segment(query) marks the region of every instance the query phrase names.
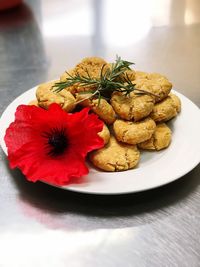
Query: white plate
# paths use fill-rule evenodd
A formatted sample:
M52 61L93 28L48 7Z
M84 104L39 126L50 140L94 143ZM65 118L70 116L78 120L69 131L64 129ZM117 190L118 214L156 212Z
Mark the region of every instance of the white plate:
M66 186L62 186L61 188L84 193L99 194L122 194L147 190L161 186L171 182L183 176L195 167L200 161L200 144L199 140L200 134L200 111L198 107L186 97L179 93L175 92L180 98L182 103L182 110L180 114L169 123L168 123L173 132L171 145L165 150L158 152L142 152L141 157L141 161L136 169L120 172L111 173L107 172L99 171L90 166L90 173L85 178L83 183ZM36 86L16 98L5 110L0 120L0 144L7 155L7 151L4 140L5 130L14 119L14 114L18 105L27 103L35 98L35 94Z

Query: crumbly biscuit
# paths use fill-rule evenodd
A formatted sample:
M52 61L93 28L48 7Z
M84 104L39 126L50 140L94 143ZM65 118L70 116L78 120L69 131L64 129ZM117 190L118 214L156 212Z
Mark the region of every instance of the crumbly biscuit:
M60 77L60 81L63 82L64 82L68 79L66 78L70 78L69 77L74 75L74 69L72 69L65 71Z
M118 116L123 119L127 120L131 120L138 121L146 117L150 114L153 109L154 105L154 100L151 96L147 95L138 95L132 92L130 95L126 96L125 94L118 92L114 93L111 98L111 104Z
M177 96L173 95L175 94L170 94L167 98L160 102L156 104L155 105L152 112L151 112L150 116L154 121L159 122L165 122L175 117L180 110L180 101Z
M161 123L157 124L155 131L150 139L139 144L138 145L139 148L143 149L152 150L156 150L158 151L167 147L168 147L171 141L171 133L172 135L170 128L164 123Z
M53 88L52 88L55 83L56 82L47 82L49 83L44 83L38 86L37 90L36 91L36 95L38 103L39 106L44 108L47 109L48 109L49 105L53 103L56 103L60 105L65 111L70 112L75 108L76 102L76 101L73 95L68 91L64 89L63 90L59 92L55 92Z
M100 76L102 67L104 66L104 71L106 71L106 68L109 68L109 64L103 59L99 57L85 57L81 62L77 64L74 70L76 72L81 76L85 76L87 77L88 75L93 78L99 78Z
M136 80L132 81L135 85L136 88L139 89L147 91L153 94L156 102L158 102L166 98L170 92L172 87L172 85L165 76L162 75L157 73L153 73L137 72L136 70L135 79Z
M75 76L75 72L74 69L72 69L65 71L60 77L60 82L66 82L67 79L72 77ZM76 94L77 90L79 90L78 88L80 87L79 84L76 84L69 86L64 89L66 90L73 94L74 95Z
M114 122L113 127L114 132L117 139L119 141L130 144L137 144L147 140L151 138L152 135L155 130L156 126L155 122L150 118L149 117L139 122L135 122L120 120L118 119Z
M104 144L106 145L109 141L110 137L110 132L107 126L104 124L102 131L97 134L104 140Z
M76 65L74 69L71 69L63 73L60 78L60 81L66 81L67 78L76 74L79 74L80 76L84 76L88 77L88 73L91 78L96 78L100 77L101 69L105 64L105 68L110 68L109 64L103 59L98 57L87 57L83 59L82 58L81 62Z
M135 80L142 79L148 79L148 73L146 72L139 71L135 71Z
M172 99L176 108L176 111L179 113L181 110L181 103L180 98L176 95L172 93L169 94L169 95Z
M60 81L64 82L67 78L71 76L75 76L77 74L83 77L99 78L101 74L102 68L104 74L108 68L109 69L110 67L108 63L103 59L99 57L87 57L83 59L82 60L82 61L75 66L75 68L68 71L62 74L60 78ZM90 91L96 89L93 85L85 86L83 86L77 83L77 84L74 85L67 88L67 90L71 92L74 95L79 92L88 91Z
M121 77L123 81L124 80L125 83L127 79L131 81L133 81L135 78L135 71L132 69L128 70L127 70L122 74L120 75L120 79Z
M167 77L159 73L148 73L147 79L148 78L150 80L151 80L166 79L167 81Z
M113 108L105 99L101 99L101 100L89 98L90 95L91 97L91 94L77 94L76 97L77 102L81 102L79 104L85 107L90 107L92 111L98 115L106 124L111 124L115 121L116 117L116 116L115 112ZM85 99L87 100L82 100Z
M28 105L33 105L39 107L37 99L35 100L33 100L28 103Z
M105 147L98 150L92 152L89 157L92 163L97 167L103 170L112 172L117 171L122 171L134 168L137 164L139 162L140 154L139 149L138 151L137 147L138 146L125 144L118 142L112 135L109 142Z

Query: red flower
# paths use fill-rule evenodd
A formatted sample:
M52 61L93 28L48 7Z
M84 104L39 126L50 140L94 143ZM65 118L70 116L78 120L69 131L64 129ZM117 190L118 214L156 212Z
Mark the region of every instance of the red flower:
M103 122L99 120L95 114L88 114L90 109L86 108L79 112L73 114L69 114L64 111L56 104L52 104L48 111L35 106L20 105L17 109L15 115L15 121L6 129L5 142L8 149L8 158L10 162L10 168L18 167L29 180L34 182L39 180L58 185L63 185L68 183L74 179L82 176L88 174L88 169L85 163L85 158L88 152L100 148L104 145L103 139L100 138L97 133L101 131L103 127Z

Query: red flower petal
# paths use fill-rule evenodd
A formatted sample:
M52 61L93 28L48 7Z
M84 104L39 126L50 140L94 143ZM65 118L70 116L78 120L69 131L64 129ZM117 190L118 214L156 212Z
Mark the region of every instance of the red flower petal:
M90 109L86 108L81 111L77 113L73 114L69 114L69 116L73 116L74 117L69 120L68 121L68 128L69 130L68 135L70 140L70 144L73 146L74 150L78 151L80 153L85 157L87 153L91 151L99 148L103 146L104 144L102 138L101 138L96 134L101 131L103 127L103 123L99 120L97 115L93 114L88 115L89 110ZM77 127L77 121L81 122L80 123L79 127Z
M34 181L40 180L54 184L63 185L69 183L71 178L78 178L84 175L88 174L88 169L83 158L76 154L71 150L64 154L64 156L53 158L44 156L44 154L39 157L38 152L30 143L23 146L23 148L18 150L15 155L10 156L9 159L11 163L11 167L13 168L17 167L22 170L23 174L26 176L29 181Z
M15 116L15 120L6 131L5 140L8 150L8 160L9 158L11 168L18 167L27 177L27 179L34 182L40 180L59 185L67 184L76 177L80 177L88 173L88 169L85 163L85 158L88 152L102 147L104 143L102 139L97 134L103 129L103 122L99 120L97 116L93 114L88 114L89 109L84 109L80 112L69 114L62 110L59 105L53 103L47 111L37 107L22 105L18 107ZM43 135L52 133L52 129L55 129L66 132L67 146L63 153L53 156L49 154L49 147L48 138Z

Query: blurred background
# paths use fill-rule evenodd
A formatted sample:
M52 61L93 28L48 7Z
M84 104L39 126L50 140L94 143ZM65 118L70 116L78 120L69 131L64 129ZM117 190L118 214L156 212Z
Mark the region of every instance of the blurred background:
M169 267L200 267L200 233L199 220L200 198L199 166L183 178L164 187L134 195L97 198L56 189L41 183L33 185L25 180L19 171L9 171L7 160L0 149L0 261L0 267L13 267L41 266L100 267L104 266L125 267L164 266ZM166 75L172 82L175 89L184 94L200 107L200 0L6 0L0 0L0 116L5 108L19 95L40 83L57 78L66 70L71 68L83 58L89 56L100 56L109 61L115 60L116 54L129 61L135 62L135 69L150 72L158 72Z
M193 94L199 90L200 74L200 0L194 0L108 0L59 0L55 1L49 0L0 0L0 7L0 91L1 97L6 100L1 103L0 110L1 112L14 97L39 83L59 77L65 70L72 67L84 57L93 55L103 57L109 61L114 61L116 54L127 60L135 62L135 68L149 72L157 72L165 74L172 82L179 92L183 93L197 104L200 104L200 94ZM11 9L7 9L10 3L16 6ZM17 1L22 3L17 5Z

